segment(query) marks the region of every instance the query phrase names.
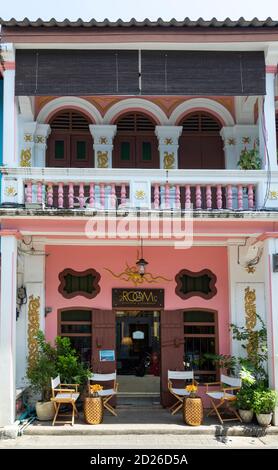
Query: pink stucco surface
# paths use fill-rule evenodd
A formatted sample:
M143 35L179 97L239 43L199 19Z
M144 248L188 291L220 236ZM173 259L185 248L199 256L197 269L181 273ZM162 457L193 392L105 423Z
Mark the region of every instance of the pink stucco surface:
M52 308L52 312L46 316L46 338L52 341L57 334L57 310L61 308L74 307L85 307L103 309L107 310L112 309L112 288L134 287L133 283L115 279L104 267L118 274L124 270L126 261L130 266L135 264L137 253L136 247L97 246L99 247L47 246L46 251L48 255L46 259L46 306ZM172 280L171 282L163 281L153 284L144 283L138 287L165 288L165 310L189 308L210 308L218 311L219 346L219 352L224 354L229 353L229 335L228 331L229 317L227 258L227 251L225 247L196 247L186 250L178 250L171 247L144 247L144 258L149 262L148 269L154 276L162 276ZM79 272L92 267L101 274L100 284L101 290L98 296L93 299L87 299L81 295L71 299L65 299L58 291L59 281L58 274L66 268L71 268ZM175 294L175 275L182 269L188 269L195 272L205 268L210 269L217 277L217 294L209 301L196 296L183 300Z

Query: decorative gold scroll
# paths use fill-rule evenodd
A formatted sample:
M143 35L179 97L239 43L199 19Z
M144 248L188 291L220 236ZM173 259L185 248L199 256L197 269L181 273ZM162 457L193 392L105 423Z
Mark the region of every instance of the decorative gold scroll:
M30 368L35 361L38 353L38 345L36 337L40 328L40 297L35 297L33 295L29 296L28 313L28 363Z
M247 351L248 357L252 356L256 352L258 345L255 340L256 336L253 333L253 329L255 328L257 320L256 313L257 315L256 308L256 293L255 289L251 289L248 286L245 290L245 323L250 335L247 346Z
M127 282L131 282L136 286L144 283L145 282L150 284L151 283L158 283L162 281L166 281L168 282L172 281L172 279L168 279L162 276L154 276L150 273L148 272L143 275L145 276L141 276L138 272L138 270L137 266L129 266L126 261L126 267L124 271L118 274L117 274L113 272L108 268L103 268L112 274L112 276L123 281Z

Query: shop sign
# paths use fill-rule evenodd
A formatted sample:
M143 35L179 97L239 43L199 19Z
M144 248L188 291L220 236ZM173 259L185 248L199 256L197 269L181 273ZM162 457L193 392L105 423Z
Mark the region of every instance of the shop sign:
M112 307L118 307L159 308L164 308L164 289L112 289Z

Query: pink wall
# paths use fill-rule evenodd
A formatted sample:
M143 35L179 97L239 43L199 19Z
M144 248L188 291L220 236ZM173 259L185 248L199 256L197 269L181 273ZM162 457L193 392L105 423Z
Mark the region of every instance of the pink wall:
M71 307L84 307L104 309L112 309L112 298L111 291L112 287L126 287L131 288L135 285L114 278L103 267L111 269L114 273L121 273L125 268L125 261L131 266L135 264L137 252L136 247L101 247L47 246L46 251L49 255L46 259L46 307L52 307L52 312L46 316L46 339L52 341L57 334L57 309ZM143 283L140 287L165 288L165 310L188 308L210 308L218 311L219 342L219 352L223 354L229 354L229 310L228 287L227 252L226 247L196 247L186 250L178 250L171 247L144 247L144 258L149 262L148 269L154 276L161 275L174 281L170 282L163 281L156 284ZM92 300L79 296L69 300L64 298L58 291L59 282L58 274L66 268L71 268L78 271L82 271L92 267L99 272L101 276L100 284L101 290L98 296ZM198 271L205 268L210 269L217 277L217 293L211 300L205 300L199 297L193 297L184 301L175 294L176 283L174 279L177 272L184 268L194 271Z

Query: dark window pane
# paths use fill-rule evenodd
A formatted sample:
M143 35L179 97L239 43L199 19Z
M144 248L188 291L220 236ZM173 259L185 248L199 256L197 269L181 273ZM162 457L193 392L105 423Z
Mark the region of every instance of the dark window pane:
M64 141L62 140L56 140L55 143L55 159L60 160L64 158Z
M213 312L205 311L198 311L194 310L192 311L185 311L184 314L184 322L214 322L214 314Z
M82 160L86 159L86 142L84 141L77 141L76 144L76 157L78 160Z
M120 156L121 160L129 161L130 159L130 143L128 142L121 142L120 152Z
M91 321L91 311L87 310L70 310L68 311L63 311L61 314L61 321Z
M94 289L93 285L95 278L92 274L90 274L83 276L75 276L71 274L67 274L65 277L65 284L64 291L69 294L73 293L74 292L85 292L90 294L92 293Z
M150 142L143 142L142 145L142 160L145 161L151 161L152 153L152 147Z
M72 346L77 352L81 359L81 361L89 367L90 366L91 358L91 336L87 336L89 337L69 337Z
M61 327L61 332L62 334L69 333L91 333L91 325L81 325L83 324L77 325L68 325L62 324Z
M209 373L216 374L216 370L215 366L212 361L205 358L204 355L208 353L215 353L215 338L205 337L185 337L184 352L184 362L189 363L189 367L197 371L209 371ZM200 380L195 377L198 381Z
M191 325L189 326L185 326L184 329L184 334L213 334L215 333L215 329L214 326L207 326L203 325L201 326L195 325Z

